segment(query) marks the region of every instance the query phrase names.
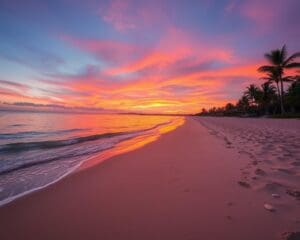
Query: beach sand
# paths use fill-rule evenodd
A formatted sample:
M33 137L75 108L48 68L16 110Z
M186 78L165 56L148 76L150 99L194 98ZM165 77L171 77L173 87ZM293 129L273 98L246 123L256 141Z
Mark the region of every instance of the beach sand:
M281 239L284 232L300 230L300 202L297 198L297 187L300 188L300 158L300 120L290 120L219 118L203 118L191 117L186 119L186 123L173 131L165 134L156 141L136 150L113 157L100 164L71 175L45 189L28 195L0 208L0 239L58 239L151 240L191 240L195 239L215 240L219 239L244 240L257 240Z

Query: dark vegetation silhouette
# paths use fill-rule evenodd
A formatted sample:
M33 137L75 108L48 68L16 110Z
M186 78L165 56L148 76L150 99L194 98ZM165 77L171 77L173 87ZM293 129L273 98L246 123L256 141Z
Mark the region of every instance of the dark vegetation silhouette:
M281 49L277 49L265 54L265 57L269 64L259 67L258 71L266 75L260 79L266 81L260 86L251 83L246 89L241 97L236 104L229 103L225 106L216 108L217 107L210 108L209 110L203 109L201 113L197 114L203 116L242 116L246 117L267 115L268 116L276 116L287 117L300 116L300 75L298 74L291 76L286 75L286 70L291 69L300 69L300 62L295 61L300 55L300 51L289 56L287 54L286 46L284 45Z

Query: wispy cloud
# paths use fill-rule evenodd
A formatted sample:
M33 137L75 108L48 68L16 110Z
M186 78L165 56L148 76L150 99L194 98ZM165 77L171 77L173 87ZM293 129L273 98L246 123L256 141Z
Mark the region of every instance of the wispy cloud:
M137 30L141 28L146 28L155 26L159 23L161 28L164 25L169 25L172 21L174 16L173 13L173 7L169 5L167 1L152 1L146 0L142 1L132 0L113 0L105 4L100 4L99 13L102 19L109 24L111 24L117 31L124 32L132 30Z
M14 82L6 80L1 80L0 78L0 86L3 86L15 88L19 90L25 91L29 89L30 87L27 85L16 82Z
M59 67L65 63L63 59L60 57L47 51L33 47L29 46L24 46L18 45L20 51L18 52L15 51L5 52L0 53L0 58L6 59L6 60L14 62L30 68L37 71L42 72L46 72L57 71Z
M61 0L57 2L57 7L46 1L35 6L32 0L28 4L5 0L4 7L13 14L4 17L4 31L0 28L4 41L0 41L0 80L0 95L2 100L11 103L17 102L47 105L57 105L80 108L88 106L92 108L151 112L196 112L203 107L223 104L228 101L236 101L243 88L252 81L260 83L257 68L263 61L263 53L286 42L292 51L297 51L299 31L297 31L299 0L274 0L271 5L269 1L244 0L213 1L209 0L192 2L136 0L80 1ZM16 28L16 34L9 31ZM22 13L24 7L27 13Z

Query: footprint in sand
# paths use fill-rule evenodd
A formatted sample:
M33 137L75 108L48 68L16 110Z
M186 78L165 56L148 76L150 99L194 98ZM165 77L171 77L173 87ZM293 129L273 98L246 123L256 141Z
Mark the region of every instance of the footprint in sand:
M238 184L243 187L246 188L251 188L251 185L248 183L244 181L238 181Z
M229 207L231 207L235 205L235 203L233 202L228 202L227 205Z
M286 192L287 194L291 196L297 198L295 199L300 200L300 191L291 189L287 189Z
M277 168L276 170L289 175L295 175L295 172L291 170L282 168Z
M265 174L267 173L263 170L259 168L258 168L255 170L255 174L261 176L267 175Z
M226 219L230 221L234 220L233 219L232 216L228 216L230 215L226 216Z
M290 165L295 166L300 166L300 161L295 161L290 164Z
M258 165L259 162L255 160L253 161L252 162L253 167L254 166Z
M277 182L268 182L270 183L266 183L263 188L268 191L274 193L272 192L277 192L284 187L283 185Z
M300 238L300 232L286 232L282 234L282 238L280 239L285 240L299 240Z

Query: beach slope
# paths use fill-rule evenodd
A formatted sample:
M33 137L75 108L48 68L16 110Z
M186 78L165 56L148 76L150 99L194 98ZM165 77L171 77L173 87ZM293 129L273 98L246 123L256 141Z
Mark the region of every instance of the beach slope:
M239 184L242 178L241 171L251 159L246 155L240 153L213 134L197 120L193 118L187 118L185 124L173 131L163 135L156 141L136 150L113 157L96 166L69 176L45 189L26 196L0 208L0 239L66 239L141 240L170 239L174 240L197 239L215 240L220 239L242 240L265 239L279 239L282 232L297 228L299 224L292 216L300 216L300 211L290 213L288 207L271 212L264 208L264 204L269 201L270 193L266 191L255 191L249 187Z

